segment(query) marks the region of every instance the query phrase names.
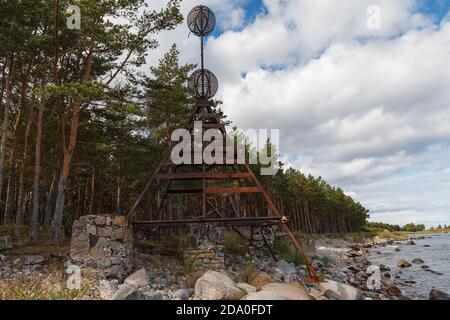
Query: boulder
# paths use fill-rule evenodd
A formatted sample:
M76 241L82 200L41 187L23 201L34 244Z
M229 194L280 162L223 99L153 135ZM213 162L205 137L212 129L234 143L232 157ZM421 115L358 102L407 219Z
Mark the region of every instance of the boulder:
M387 289L387 293L391 296L400 297L402 294L401 290L396 286L391 286Z
M181 299L182 300L187 300L189 298L190 294L188 290L186 289L180 289L176 291L175 294L176 297Z
M365 265L369 264L369 262L367 258L363 256L358 256L360 257L357 257L354 259L357 264L360 264Z
M138 291L137 295L136 300L144 300L148 301L163 300L162 294L158 292L153 291L149 291L143 292Z
M326 280L324 281L319 283L318 287L320 291L324 293L328 290L332 292L335 297L339 300L359 300L360 296L360 291L356 288L345 284L330 280Z
M415 264L423 264L424 262L423 260L419 258L416 258L412 260L412 263Z
M237 283L236 286L240 289L246 294L255 293L257 290L257 288L246 283Z
M214 271L207 271L203 276L198 279L195 285L195 296L202 300L237 300L244 296L244 294L228 276L222 273Z
M297 272L297 271L294 265L285 261L286 260L279 260L277 263L277 268L281 270L285 275L294 274Z
M379 236L375 236L373 239L373 244L376 245L384 245L391 244L393 241L390 239L380 238Z
M264 285L261 289L262 292L266 291L271 292L283 297L287 300L311 300L311 299L306 289L298 284L275 283L269 283L271 284Z
M402 268L406 268L411 267L411 264L407 261L403 259L399 260L397 263L397 267Z
M404 244L409 245L415 245L415 242L413 240L409 240Z
M125 279L124 283L137 287L149 286L149 278L150 280L149 274L146 269L142 268L129 276Z
M277 268L273 268L271 274L272 278L276 281L281 283L286 275L281 269Z
M441 291L440 291L436 289L433 289L430 291L429 300L450 300L450 295Z
M261 291L259 292L251 293L242 298L241 300L270 300L274 301L279 300L287 300L287 299L274 292L270 291Z
M261 287L269 283L271 283L274 281L273 280L267 273L263 272L257 272L250 275L249 280L249 284L255 287L259 290L261 289Z
M101 280L99 283L98 289L99 289L101 299L104 300L111 300L117 290L117 284L113 282L106 280Z
M123 284L118 287L118 289L114 294L112 298L112 300L137 300L138 296L138 289L135 287L129 284Z

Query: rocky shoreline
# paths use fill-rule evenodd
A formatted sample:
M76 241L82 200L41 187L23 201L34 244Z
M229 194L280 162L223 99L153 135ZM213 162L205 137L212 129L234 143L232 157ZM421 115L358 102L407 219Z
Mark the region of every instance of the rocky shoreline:
M392 240L375 237L360 245L350 241L331 239L315 240L315 252L312 256L312 263L324 281L320 283L306 283L302 279L308 276L306 268L302 265L298 266L283 260L275 261L267 255L254 254L234 257L233 262L227 265L225 270L203 272L192 270L187 272L184 266L175 260L160 261L156 263L144 253L136 253L134 273L122 280L110 279L87 272L83 274L83 288L74 297L66 293L67 271L70 267L66 254L62 253L49 255L31 254L18 255L8 254L7 250L0 254L0 299L8 299L8 290L24 279L35 279L43 283L49 298L62 298L114 300L197 300L205 299L230 300L242 299L247 300L407 300L415 298L405 296L397 285L398 276L393 277L387 267L373 268L368 258L369 250L394 244ZM443 293L435 290L430 293L430 299L445 299L449 297ZM373 284L374 288L368 288L368 282Z

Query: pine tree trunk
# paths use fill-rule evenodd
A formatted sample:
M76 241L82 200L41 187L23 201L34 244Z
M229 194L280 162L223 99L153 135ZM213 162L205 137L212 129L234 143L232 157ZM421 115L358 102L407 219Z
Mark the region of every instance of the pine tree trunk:
M94 214L95 210L95 180L96 170L94 166L92 170L91 183L91 189L90 204L89 213L90 215Z
M0 144L0 208L2 208L1 202L3 189L4 167L7 140L9 123L9 116L11 104L12 94L12 76L14 63L13 62L13 55L12 53L7 57L8 65L8 74L6 80L5 100L4 109L4 114L2 126L2 136ZM5 213L3 223L4 224L10 224L10 216Z
M34 112L35 97L33 96L32 100L30 103L30 108L27 123L27 125L24 137L24 148L21 168L19 180L19 184L18 197L17 208L15 226L15 233L18 237L20 234L20 228L23 222L23 213L25 210L25 201L24 197L25 181L25 176L28 157L29 147L29 139L32 127ZM33 85L33 90L35 87Z
M34 176L32 205L31 226L31 240L35 243L38 239L38 234L39 208L39 198L40 188L39 188L41 172L41 160L42 138L43 117L45 106L46 101L45 97L44 84L43 82L41 89L41 98L39 106L38 116L37 121L37 135L36 139L35 160L35 171Z
M78 133L79 119L81 108L81 101L75 100L72 111L71 128L69 141L69 145L64 147L64 151L63 166L58 185L58 193L55 207L53 241L59 242L63 239L62 228L62 224L64 216L65 188L66 189L71 167L73 154L76 146ZM91 47L87 57L86 63L81 81L82 84L87 81L90 77L93 61L93 51Z
M51 223L55 197L54 198L55 191L55 187L58 175L56 170L53 175L51 184L47 199L46 206L46 208L44 220L44 226L43 224L44 231L47 231Z
M10 161L10 171L8 180L6 201L5 216L12 217L14 206L15 193L16 185L16 176L17 166L18 152L19 142L18 135L18 131L22 118L25 107L26 82L24 81L22 84L20 95L20 108L17 115L13 130L14 136L12 145L12 149Z

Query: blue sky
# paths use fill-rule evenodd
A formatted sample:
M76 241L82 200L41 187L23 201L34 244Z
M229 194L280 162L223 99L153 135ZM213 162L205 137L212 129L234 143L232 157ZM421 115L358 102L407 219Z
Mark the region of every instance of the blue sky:
M398 224L423 223L427 225L450 224L450 80L450 0L314 0L205 0L201 2L212 8L217 15L218 29L207 39L205 50L207 67L215 73L220 83L218 98L224 102L223 109L235 125L243 129L280 129L280 150L286 163L306 173L321 176L331 183L342 188L371 211L371 220ZM182 52L182 62L196 63L199 57L198 42L188 38L185 24L173 31L166 33L159 39L161 46L150 58L156 61L174 42ZM374 4L380 8L380 29L368 29L368 8ZM185 15L199 1L183 0L182 10Z

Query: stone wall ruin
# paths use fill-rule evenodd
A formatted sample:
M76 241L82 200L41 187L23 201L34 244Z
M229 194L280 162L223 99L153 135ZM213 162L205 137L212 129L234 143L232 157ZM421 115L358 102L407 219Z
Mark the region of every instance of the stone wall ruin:
M133 254L133 244L131 228L127 225L125 216L101 215L89 215L80 217L73 225L70 253L70 263L81 267L83 272L95 272L100 273L107 277L121 279L130 273L132 269L131 258Z

